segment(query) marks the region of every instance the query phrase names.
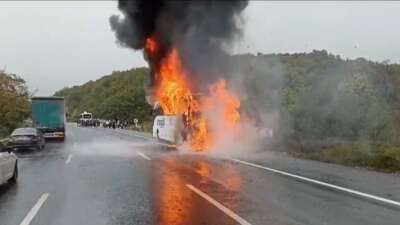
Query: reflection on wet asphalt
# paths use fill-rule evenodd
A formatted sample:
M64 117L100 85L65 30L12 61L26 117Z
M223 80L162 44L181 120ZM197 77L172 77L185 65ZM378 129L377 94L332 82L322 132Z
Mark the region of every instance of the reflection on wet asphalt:
M49 197L32 220L31 225L67 225L76 224L95 225L110 224L114 225L143 224L179 225L194 224L210 225L239 224L235 220L187 187L190 184L247 221L252 224L397 224L400 220L398 208L390 207L341 193L244 166L230 161L197 154L183 154L166 148L147 139L120 134L111 130L88 128L80 128L70 125L67 132L68 137L65 142L48 142L45 150L39 151L29 150L16 152L19 158L20 177L17 185L0 185L0 225L19 225L43 193L49 193ZM138 155L137 150L152 159L148 160Z
M223 187L207 178L211 169L211 165L206 162L201 160L193 162L188 165L182 162L183 158L174 156L162 159L153 167L152 171L155 175L152 175L154 192L153 201L154 213L157 224L175 224L179 225L186 224L208 224L212 223L219 224L236 224L233 220L222 214L218 209L213 207L207 202L202 199L187 188L186 184L194 185L204 190L208 190L217 193L223 191L228 198L231 193ZM238 207L235 203L235 199L230 198L230 201L223 202L227 207L234 210Z

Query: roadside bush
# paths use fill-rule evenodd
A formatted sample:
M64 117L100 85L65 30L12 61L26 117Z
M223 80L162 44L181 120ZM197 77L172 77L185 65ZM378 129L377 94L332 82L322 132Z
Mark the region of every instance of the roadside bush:
M324 150L319 150L308 152L295 152L294 156L304 158L326 162L351 166L372 168L380 171L389 172L393 172L400 171L400 147L393 146L387 145L382 145L363 143L355 143L351 144L334 146L328 148Z
M375 152L374 156L370 158L369 162L369 166L383 171L390 172L400 171L400 147L396 147L391 146L387 147L383 147Z
M9 134L12 130L19 126L30 114L29 92L24 80L21 78L13 74L8 74L3 71L0 71L0 138L5 136Z

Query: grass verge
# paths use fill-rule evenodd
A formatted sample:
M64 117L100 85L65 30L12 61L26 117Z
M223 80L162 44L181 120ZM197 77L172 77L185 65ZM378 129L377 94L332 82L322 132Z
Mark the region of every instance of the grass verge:
M357 143L353 144L350 144L333 146L328 148L317 151L302 152L294 151L289 153L296 157L304 158L314 160L344 165L359 167L365 167L384 172L388 172L391 173L400 171L400 147L378 144L372 145L370 144Z

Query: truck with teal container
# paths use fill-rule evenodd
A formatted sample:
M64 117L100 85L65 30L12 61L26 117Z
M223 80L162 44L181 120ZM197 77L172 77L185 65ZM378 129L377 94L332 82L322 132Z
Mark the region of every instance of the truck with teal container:
M65 134L65 119L66 121L64 97L50 96L52 97L32 97L31 101L32 105L32 117L33 125L43 133L44 137L48 139L53 138L64 140L66 135Z

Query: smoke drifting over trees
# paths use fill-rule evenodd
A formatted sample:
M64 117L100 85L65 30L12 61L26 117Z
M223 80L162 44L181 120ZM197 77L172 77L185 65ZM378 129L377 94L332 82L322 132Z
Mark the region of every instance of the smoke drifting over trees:
M262 126L274 127L276 135L286 144L293 143L294 148L303 147L303 150L312 150L314 145L318 150L322 146L349 143L359 141L378 144L400 145L398 138L400 131L399 121L400 85L400 66L395 64L387 65L366 60L361 58L354 60L343 60L338 56L329 54L325 51L315 51L311 53L291 54L245 55L235 56L235 60L242 73L246 75L243 81L244 86L243 109ZM272 120L268 115L274 115Z
M122 46L138 50L144 47L146 39L151 37L155 38L160 46L159 55L149 62L150 67L158 67L160 62L172 48L177 48L181 55L184 66L197 82L206 85L214 80L216 76L220 77L229 74L229 58L224 46L228 45L237 37L241 34L240 27L240 14L245 8L248 2L240 0L230 1L151 1L140 0L136 1L119 1L118 7L124 16L122 17L114 15L110 17L110 21L111 29L115 32L118 42Z

